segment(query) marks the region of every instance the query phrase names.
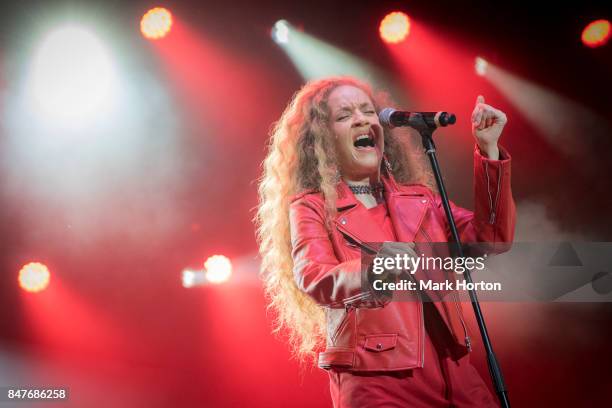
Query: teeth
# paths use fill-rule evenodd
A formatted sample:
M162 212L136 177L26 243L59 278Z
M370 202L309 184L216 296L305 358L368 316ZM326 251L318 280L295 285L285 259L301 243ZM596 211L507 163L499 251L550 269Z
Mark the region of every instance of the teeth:
M357 137L356 141L364 139L368 139L371 137L367 134L363 134L365 135L361 135Z

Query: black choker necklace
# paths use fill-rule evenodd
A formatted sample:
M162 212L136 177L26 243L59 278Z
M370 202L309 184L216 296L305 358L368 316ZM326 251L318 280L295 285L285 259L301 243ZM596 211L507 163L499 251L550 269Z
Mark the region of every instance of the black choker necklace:
M353 193L354 194L370 194L374 195L378 193L380 193L384 191L384 187L382 183L377 183L374 185L352 185L348 184L348 186Z

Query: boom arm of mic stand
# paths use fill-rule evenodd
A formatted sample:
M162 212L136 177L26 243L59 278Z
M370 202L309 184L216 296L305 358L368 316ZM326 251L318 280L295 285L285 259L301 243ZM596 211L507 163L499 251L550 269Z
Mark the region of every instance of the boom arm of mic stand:
M425 152L429 158L441 198L444 209L450 228L452 240L454 244L454 256L463 257L464 255L463 250L444 184L441 175L441 171L437 159L435 145L433 139L433 134L435 127L431 127L422 119L422 123L412 127L419 131ZM493 384L502 407L506 408L510 407L507 390L503 378L502 372L493 349L484 318L476 293L474 289L469 289L468 291L487 356L488 365ZM469 270L466 270L464 274L466 280L469 284L473 283Z

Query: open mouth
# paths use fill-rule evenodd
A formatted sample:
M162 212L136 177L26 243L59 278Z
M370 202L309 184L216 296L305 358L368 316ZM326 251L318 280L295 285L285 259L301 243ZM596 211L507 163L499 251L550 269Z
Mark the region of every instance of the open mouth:
M375 139L373 134L371 130L369 131L371 132L358 135L354 140L353 144L357 149L361 149L374 148L375 146Z

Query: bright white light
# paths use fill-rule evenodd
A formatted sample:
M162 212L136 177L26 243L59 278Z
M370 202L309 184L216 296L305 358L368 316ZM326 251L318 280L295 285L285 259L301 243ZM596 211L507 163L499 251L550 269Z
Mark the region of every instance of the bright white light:
M209 282L214 283L222 283L226 281L230 278L232 271L232 265L230 259L222 255L213 255L206 260L204 266L206 270L206 278Z
M285 20L278 20L274 25L272 32L272 37L276 43L281 44L287 44L289 41L289 23Z
M28 98L37 112L46 119L49 119L63 126L77 127L103 113L111 108L113 92L116 85L116 74L109 54L102 43L92 32L80 26L70 25L56 29L47 36L38 48L32 63L28 87Z
M20 286L25 290L29 292L40 292L48 287L50 279L50 272L46 265L36 262L31 262L22 267L22 268L19 272L18 279Z
M480 57L477 57L475 61L475 69L477 74L481 76L483 76L487 73L488 62L484 59Z
M205 284L206 278L204 272L202 271L184 270L182 274L182 283L183 287L188 288Z

